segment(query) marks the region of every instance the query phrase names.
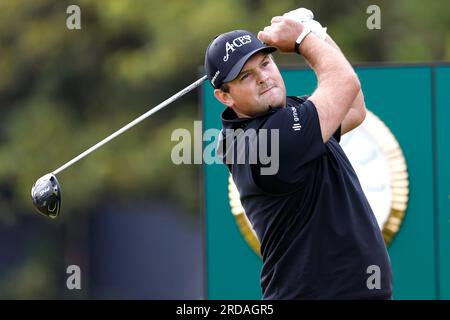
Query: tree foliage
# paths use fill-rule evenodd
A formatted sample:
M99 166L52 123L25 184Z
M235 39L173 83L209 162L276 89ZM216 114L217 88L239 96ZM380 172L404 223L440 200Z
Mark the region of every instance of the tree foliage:
M0 218L4 221L13 221L15 214L32 212L29 195L31 186L37 178L54 169L198 78L202 71L205 48L216 34L233 29L247 29L255 33L269 23L271 17L302 6L312 9L316 17L328 30L352 63L381 61L400 62L426 62L450 59L449 2L445 0L426 3L418 0L380 2L382 30L368 30L366 9L373 1L280 1L258 0L198 1L114 0L97 1L81 0L76 3L81 9L81 30L68 30L66 25L68 1L43 0L35 1L0 1ZM176 166L171 162L170 153L174 143L170 141L170 133L177 128L193 129L193 120L200 120L196 94L190 94L149 119L59 175L64 195L64 215L86 211L100 200L115 197L134 199L157 197L175 200L194 213L199 212L199 165ZM281 65L303 64L302 58L292 55L280 55L278 60Z

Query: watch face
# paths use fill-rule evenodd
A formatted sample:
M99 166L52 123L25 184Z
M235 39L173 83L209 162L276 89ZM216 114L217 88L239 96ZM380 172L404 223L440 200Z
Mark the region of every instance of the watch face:
M399 144L390 130L380 119L371 112L367 111L366 119L359 127L342 136L340 144L357 174L362 188L374 213L386 244L390 243L399 230L406 211L409 192L409 183L406 162ZM229 196L231 209L240 230L246 241L255 252L259 255L259 242L240 202L238 191L230 175L229 180Z

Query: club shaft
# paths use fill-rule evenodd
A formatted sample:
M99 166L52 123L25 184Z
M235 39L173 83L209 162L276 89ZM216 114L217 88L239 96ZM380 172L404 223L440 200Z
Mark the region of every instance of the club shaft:
M123 133L148 117L181 97L196 88L204 82L207 78L206 75L193 83L172 96L142 115L104 139L85 151L79 155L52 172L55 175L59 173L105 144Z

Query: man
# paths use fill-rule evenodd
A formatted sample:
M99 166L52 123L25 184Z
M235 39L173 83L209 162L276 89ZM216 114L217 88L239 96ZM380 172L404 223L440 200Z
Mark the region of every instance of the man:
M365 108L359 80L352 67L328 35L323 36L323 28L315 21L306 22L285 15L272 18L271 25L258 33L258 39L248 31L238 30L222 34L213 40L206 51L205 68L216 98L227 107L222 114L223 127L217 152L223 156L241 196L242 205L260 241L263 261L261 280L263 299L390 299L392 292L392 277L389 257L374 215L364 194L354 170L339 144L340 136L356 127L365 119ZM287 53L295 52L303 56L315 72L319 86L310 97L287 97L283 79L270 53L276 50ZM276 144L277 158L280 164L275 174L262 174L263 162L235 161L236 154L245 154L245 159L250 159L249 153L261 137L249 138L250 147L238 143L240 136L251 130L261 133L262 129L277 131L277 135L270 135L269 144ZM372 270L380 271L376 275Z

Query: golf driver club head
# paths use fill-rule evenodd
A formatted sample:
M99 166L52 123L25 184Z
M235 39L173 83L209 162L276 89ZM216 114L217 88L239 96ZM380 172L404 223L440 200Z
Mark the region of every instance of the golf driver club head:
M34 207L38 210L38 212L50 218L56 218L59 214L61 202L61 189L57 179L55 175L50 173L39 178L33 186L31 190L31 195Z

